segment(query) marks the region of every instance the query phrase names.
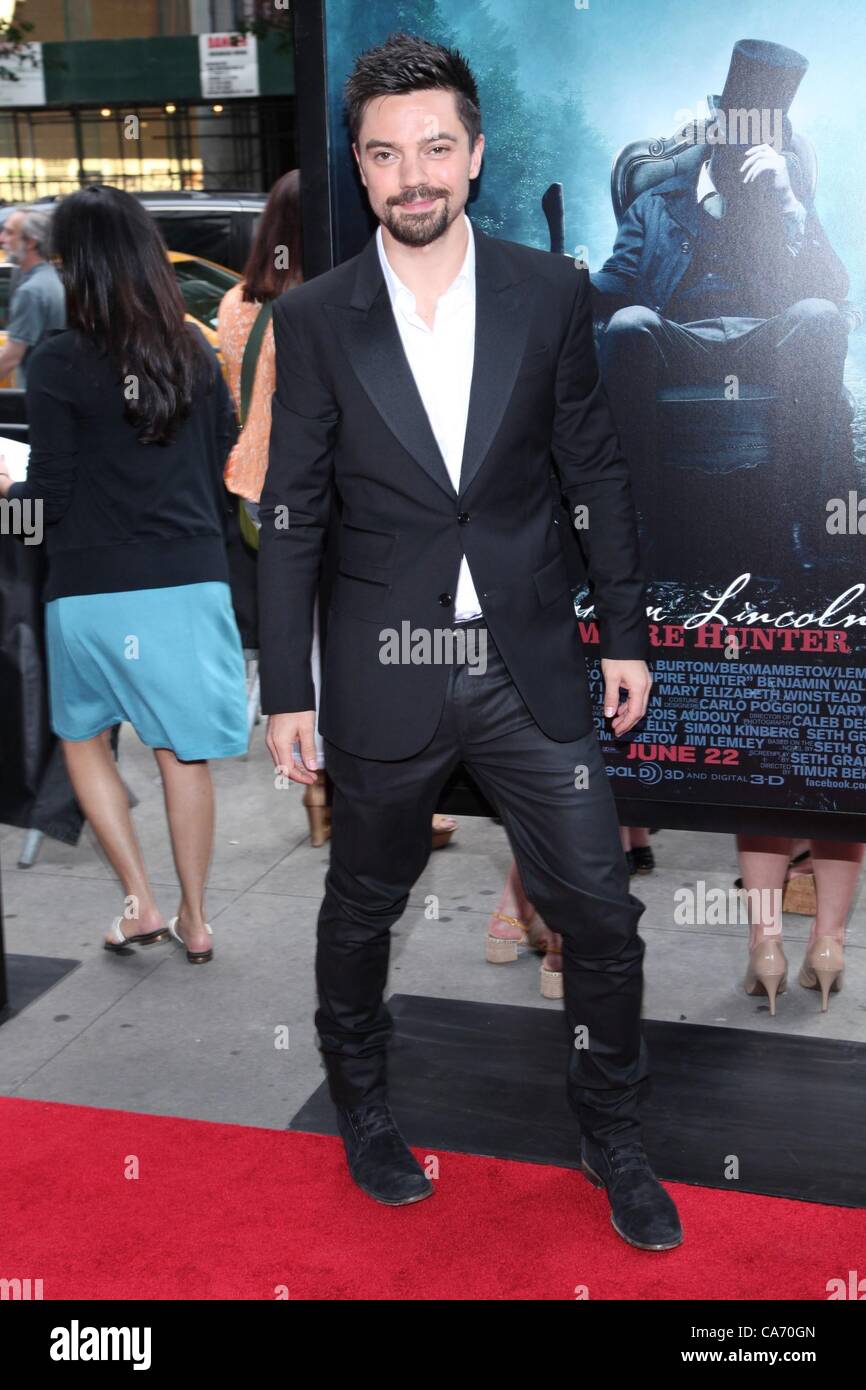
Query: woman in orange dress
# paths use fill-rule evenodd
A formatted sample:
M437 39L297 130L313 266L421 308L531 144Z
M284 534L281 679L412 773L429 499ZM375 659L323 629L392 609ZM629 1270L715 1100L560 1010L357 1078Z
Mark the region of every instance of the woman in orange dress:
M243 273L243 279L224 296L218 312L217 337L226 368L229 387L240 414L242 364L247 341L263 305L302 282L300 171L292 170L275 182L262 213ZM242 499L254 521L257 517L257 508L267 471L271 422L271 400L276 387L275 349L272 322L267 323L261 342L247 416L237 442L226 463L224 478L227 489ZM323 740L316 728L317 781L305 788L304 798L313 846L321 845L331 836ZM452 816L434 815L432 828L434 849L447 844L457 825ZM317 707L320 694L321 660L317 600L311 661Z

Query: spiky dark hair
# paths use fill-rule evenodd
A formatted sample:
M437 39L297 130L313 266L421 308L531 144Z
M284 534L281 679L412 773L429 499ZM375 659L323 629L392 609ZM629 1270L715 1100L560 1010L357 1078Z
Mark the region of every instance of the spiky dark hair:
M359 55L345 86L346 111L352 142L356 142L367 103L378 97L434 89L454 91L459 117L469 136L470 150L474 147L481 130L481 114L476 80L466 59L458 50L432 43L418 36L398 33L392 35L382 44Z

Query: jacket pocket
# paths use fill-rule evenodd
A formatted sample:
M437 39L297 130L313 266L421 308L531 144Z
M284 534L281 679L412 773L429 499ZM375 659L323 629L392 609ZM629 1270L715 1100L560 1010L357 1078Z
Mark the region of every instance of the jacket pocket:
M394 534L365 529L345 524L341 528L339 539L337 568L338 574L383 589L390 584L392 577L392 563L397 538ZM369 606L372 600L368 597L364 602Z
M347 556L341 553L336 567L339 574L385 586L389 584L391 576L391 568L375 564L365 557Z
M334 610L349 616L372 622L381 622L392 579L392 560L397 537L389 533L373 531L344 524L340 530L337 569L332 596Z
M341 528L339 539L339 557L355 563L363 564L368 563L377 568L391 568L397 539L396 534L358 527L344 523Z
M540 602L544 606L551 604L566 592L570 592L571 586L570 579L564 558L561 554L556 556L542 568L533 574L533 578Z

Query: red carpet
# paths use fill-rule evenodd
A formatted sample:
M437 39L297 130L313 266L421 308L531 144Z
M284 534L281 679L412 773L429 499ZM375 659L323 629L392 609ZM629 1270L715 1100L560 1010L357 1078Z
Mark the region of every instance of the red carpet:
M290 1299L389 1299L572 1300L577 1286L586 1286L591 1299L826 1299L826 1281L861 1267L866 1237L866 1212L669 1183L687 1236L682 1247L667 1253L640 1252L625 1245L610 1227L607 1197L575 1171L441 1152L438 1191L426 1201L406 1208L386 1209L357 1191L348 1176L339 1139L19 1099L0 1098L0 1278L43 1279L44 1299L274 1299L277 1286L286 1286ZM135 1181L123 1175L135 1160L140 1174Z

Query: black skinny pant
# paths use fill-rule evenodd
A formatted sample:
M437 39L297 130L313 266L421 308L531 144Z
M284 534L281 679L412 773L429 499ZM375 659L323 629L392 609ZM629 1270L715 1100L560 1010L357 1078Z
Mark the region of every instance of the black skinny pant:
M485 672L465 662L452 666L440 725L430 743L417 755L391 763L349 755L326 740L326 765L333 784L331 860L318 922L316 971L319 1000L316 1023L333 1101L351 1109L386 1097L386 1051L393 1023L383 998L387 978L391 925L400 917L431 852L431 820L442 785L461 759L503 820L527 894L549 927L563 937L565 1005L570 1034L587 1045L568 1048L567 1096L583 1130L603 1142L620 1144L639 1138L639 1085L648 1075L648 1057L640 1026L644 943L636 927L645 906L631 893L614 800L595 729L573 742L553 742L538 728L510 677L488 630L479 623L487 643Z

